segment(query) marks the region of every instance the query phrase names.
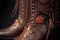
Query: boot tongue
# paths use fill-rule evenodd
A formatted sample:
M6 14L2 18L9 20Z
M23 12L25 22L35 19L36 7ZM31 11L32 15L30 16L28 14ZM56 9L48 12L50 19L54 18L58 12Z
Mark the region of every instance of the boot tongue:
M1 0L0 3L0 29L3 28L10 27L8 25L12 24L15 19L16 18L12 18L8 16L11 14L12 9L13 9L15 4L15 0Z

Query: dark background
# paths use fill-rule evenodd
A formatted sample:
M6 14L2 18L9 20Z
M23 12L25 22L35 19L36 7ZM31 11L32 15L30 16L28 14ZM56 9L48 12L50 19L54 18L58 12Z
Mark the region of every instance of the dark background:
M0 0L0 29L3 28L7 27L13 23L15 18L16 17L10 17L10 16L15 4L15 0Z
M49 36L48 40L60 40L60 0L55 0L55 2L57 2L57 5L58 5L57 13L55 13L55 18L54 18L55 20L54 20L54 27L53 30L51 31L51 34ZM58 1L58 2L57 1ZM56 4L55 4L56 5ZM55 9L56 9L56 8Z

